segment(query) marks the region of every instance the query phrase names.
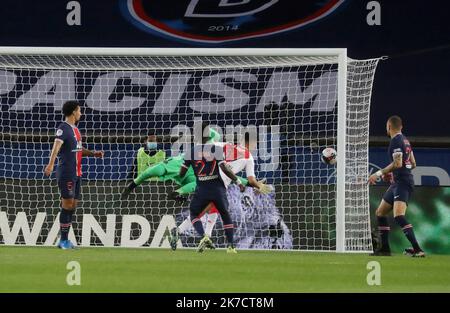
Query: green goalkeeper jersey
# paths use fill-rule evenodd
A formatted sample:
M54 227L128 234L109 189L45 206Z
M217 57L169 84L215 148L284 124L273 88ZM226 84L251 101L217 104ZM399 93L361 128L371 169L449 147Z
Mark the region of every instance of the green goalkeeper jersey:
M166 156L166 155L165 151L161 150L157 151L154 155L151 156L146 153L144 147L143 147L138 150L137 155L137 167L138 175L139 175L147 169L147 168L165 160ZM154 179L149 179L152 180L156 180Z
M138 150L138 178L134 181L139 184L147 180L155 180L164 181L171 180L181 186L186 186L186 193L190 193L194 191L196 186L195 182L196 180L194 172L192 168L189 168L185 176L182 179L179 174L181 166L184 162L184 153L177 156L166 158L166 153L160 149L153 157L145 153L144 148ZM209 141L211 143L220 141L221 137L217 131L210 129L210 134Z
M180 155L168 158L161 163L165 169L165 174L157 178L161 181L172 180L180 185L184 185L193 181L195 181L195 175L192 167L189 168L185 176L182 179L179 175L181 166L184 162L184 154L180 154Z

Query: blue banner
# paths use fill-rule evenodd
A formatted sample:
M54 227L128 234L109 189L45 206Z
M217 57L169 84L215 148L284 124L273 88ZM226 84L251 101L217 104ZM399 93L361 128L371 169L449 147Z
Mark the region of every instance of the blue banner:
M0 20L0 45L33 46L93 46L116 47L222 47L321 48L346 47L351 58L368 58L386 55L391 57L380 64L376 74L372 102L370 133L374 135L384 135L385 120L394 113L402 116L410 136L450 136L449 114L450 78L445 69L450 68L450 52L447 35L450 31L448 16L450 1L436 0L431 2L404 0L393 1L319 0L285 1L264 0L240 1L198 0L95 0L64 1L60 0L35 1L31 0L3 0L2 4L5 9ZM1 105L9 105L3 98Z
M416 148L412 150L416 159L417 167L412 171L414 178L415 186L450 186L450 149L442 149L434 148L436 149L424 148ZM371 170L373 172L388 165L389 163L389 157L387 153L387 148L370 148L369 159Z
M301 147L293 148L281 147L276 158L268 161L261 157L256 157L256 173L259 178L265 178L271 183L288 182L292 184L306 185L313 184L335 184L336 167L321 162L319 150ZM22 144L13 143L0 145L0 164L5 165L0 168L0 177L28 179L44 179L43 170L48 161L51 148L51 144ZM105 151L105 159L83 158L83 178L90 180L121 180L126 179L140 145L136 144L91 144L88 148ZM414 153L418 165L413 171L415 186L450 186L450 149L433 149L415 148ZM388 165L387 148L371 148L369 154L369 173L373 172ZM160 146L170 154L170 144ZM267 167L268 162L278 164L272 169Z
M77 100L81 105L83 113L86 117L81 119L78 127L93 132L118 130L122 132L145 131L149 129L157 129L166 134L180 123L192 127L195 118L201 117L221 127L228 125L260 125L266 123L283 125L288 124L291 132L320 132L324 136L332 136L337 124L337 73L336 65L321 65L319 69L314 66L265 68L225 70L206 70L175 72L171 71L113 71L109 72L61 70L41 71L15 70L2 70L0 65L0 115L1 121L0 132L24 132L43 133L57 128L62 118L62 104L68 100Z

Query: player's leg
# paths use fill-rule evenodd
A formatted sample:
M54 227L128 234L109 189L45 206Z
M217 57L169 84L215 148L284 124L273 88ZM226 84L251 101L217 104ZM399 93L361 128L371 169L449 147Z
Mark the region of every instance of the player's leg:
M170 235L169 242L171 246L172 250L176 250L176 246L179 236L179 234L183 234L187 232L193 225L189 215L179 226L174 228L170 231ZM213 228L216 222L218 216L218 212L213 203L211 201L206 208L201 214L200 212L199 219L208 211L208 216L205 231L206 236L211 237ZM207 248L216 249L214 245L211 240L211 243L208 242Z
M186 232L192 225L190 221L190 217L188 217L177 227L178 226L173 227L169 232L169 235L168 239L172 250L174 251L177 249L177 245L179 238L180 234L182 234Z
M175 251L177 248L177 244L180 234L184 234L185 233L192 227L193 227L190 216L189 216L177 227L173 227L170 231L169 243L171 247L171 249Z
M80 184L79 179L74 180L62 178L58 180L58 186L60 190L61 198L61 207L59 219L60 225L60 241L57 246L62 249L70 249L74 247L72 243L68 239L68 235L72 221L73 214L76 204L76 200L75 198L79 196Z
M202 211L202 209L205 205L203 200L201 199L196 200L196 196L191 202L190 209L190 217L191 223L194 228L198 234L202 237L205 235L204 229L201 221L201 217L200 215Z
M395 194L394 211L394 219L398 225L402 228L404 234L411 244L413 248L405 249L405 254L415 257L424 257L425 255L418 243L414 233L412 224L407 221L405 216L407 207L407 202L409 199L411 192L408 186L403 186L399 185L396 190Z
M68 240L68 234L70 229L73 212L74 200L73 198L61 198L61 207L59 219L60 225L60 244Z
M79 200L81 197L81 184L82 182L81 177L78 177L76 181L74 196L74 197L72 205L72 209L70 219L70 225L71 225L73 220L73 216L77 207ZM75 248L75 247L71 241L69 240L68 239L68 244L71 248Z
M182 204L188 199L188 195L194 192L196 188L196 181L195 176L192 178L187 178L182 182L186 182L181 187L174 191L168 194L168 199L173 200L177 203ZM171 246L172 250L176 250L179 237L179 234L182 234L188 231L192 226L190 215L177 227L175 227L170 230L170 235L169 242Z
M198 246L197 251L202 252L207 248L215 249L211 240L205 233L201 219L202 215L204 214L205 210L210 202L208 193L206 190L200 191L202 190L198 190L195 194L193 199L192 199L190 208L192 225L197 232L202 238Z
M191 217L189 215L178 227L178 232L182 234L186 232L193 226L191 221ZM211 208L212 204L213 203L209 203L205 209L200 213L198 217L200 218ZM208 234L206 231L205 229L205 233ZM210 236L209 234L208 236Z
M206 214L208 214L206 221L205 236L209 239L205 239L205 247L211 249L215 249L215 247L212 241L213 240L210 240L212 233L213 228L216 221L218 212L214 204L211 201L199 215L200 220Z
M175 192L170 193L168 198L176 201L181 202L182 198L179 197L186 197L190 194L194 192L197 186L195 176L190 179L186 179L181 187L174 191ZM188 216L179 226L177 230L179 233L183 233L189 230L192 226L191 220ZM206 211L210 209L208 207Z
M172 228L170 231L169 243L171 247L171 249L175 251L177 248L177 244L180 234L184 234L193 227L190 216L189 216L177 227Z
M188 199L188 195L194 192L197 186L196 179L195 175L186 175L182 182L183 183L180 188L168 194L168 199L173 200L177 203L182 204ZM171 229L170 234L169 242L171 246L172 250L176 250L176 246L178 241L179 235L186 232L193 226L191 222L190 215L178 226Z
M381 247L377 248L373 255L388 256L390 255L389 236L390 228L387 216L391 212L394 198L394 186L390 186L384 195L376 211L376 215L378 227L378 233L380 237L381 241Z
M234 234L234 226L230 215L228 211L228 207L229 205L225 188L218 192L213 201L215 205L221 216L223 224L225 234L227 241L227 247L228 245L227 253L236 253L236 251L233 238Z
M207 236L212 237L212 232L215 225L217 221L219 214L219 212L216 207L214 203L211 202L208 206L207 210L206 211L208 215L207 218L207 223L205 228L205 232Z
M192 226L192 224L190 216L189 216L177 227L178 233L183 234L187 232Z
M211 243L209 237L205 235L203 225L201 220L201 216L203 212L205 207L211 202L206 198L207 194L206 191L201 191L197 190L197 191L190 203L190 215L191 221L193 226L196 231L202 238L197 249L198 252L203 252L205 248L207 248Z
M164 175L166 171L164 164L160 163L158 163L148 168L134 179L134 184L139 185L148 179L155 177L159 177Z
M388 221L388 215L392 210L392 205L385 200L383 198L379 206L376 211L377 221L378 227L378 231L381 241L381 246L378 250L382 252L386 252L386 254L390 254L389 237L390 227Z
M163 176L166 172L165 166L161 163L159 163L155 165L148 168L143 172L135 179L126 186L121 195L122 200L128 197L128 196L131 192L133 190L139 185L145 181L150 178Z

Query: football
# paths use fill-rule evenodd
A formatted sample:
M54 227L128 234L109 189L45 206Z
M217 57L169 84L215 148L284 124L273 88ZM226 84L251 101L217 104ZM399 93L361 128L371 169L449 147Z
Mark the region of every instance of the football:
M322 152L321 158L323 163L331 165L336 164L337 160L336 161L337 154L336 150L334 148L328 147L327 146Z

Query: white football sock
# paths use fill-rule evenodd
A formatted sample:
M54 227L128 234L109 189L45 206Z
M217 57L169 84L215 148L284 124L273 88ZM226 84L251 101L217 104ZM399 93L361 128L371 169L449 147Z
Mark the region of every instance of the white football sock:
M209 237L213 236L212 235L212 231L214 227L218 217L218 213L211 213L213 214L208 214L208 217L205 230L205 234Z
M192 227L192 225L190 217L187 217L178 227L178 229L179 233L183 234L184 233Z

